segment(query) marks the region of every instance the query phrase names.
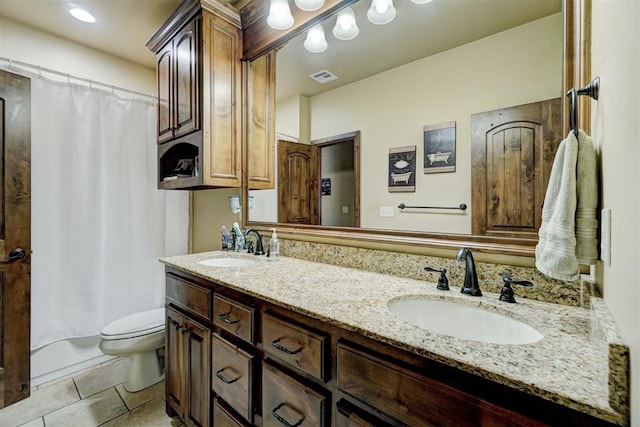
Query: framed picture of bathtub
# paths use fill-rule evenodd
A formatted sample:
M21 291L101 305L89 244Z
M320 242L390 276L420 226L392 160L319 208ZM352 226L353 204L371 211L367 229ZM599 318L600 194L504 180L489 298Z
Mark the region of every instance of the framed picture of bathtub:
M456 168L456 122L447 122L434 125L424 126L424 163L423 165L425 174L434 173L455 172Z
M415 192L416 151L416 145L392 148L389 149L389 158L388 169L389 173L388 180L388 192Z

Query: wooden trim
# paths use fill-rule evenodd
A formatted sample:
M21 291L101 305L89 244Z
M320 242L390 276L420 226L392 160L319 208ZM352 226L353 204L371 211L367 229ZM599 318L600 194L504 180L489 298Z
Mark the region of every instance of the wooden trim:
M240 11L242 17L244 46L243 55L243 60L252 60L272 50L277 49L296 36L317 23L336 13L341 9L354 3L358 0L325 0L324 4L319 10L312 12L305 12L296 7L291 7L291 11L294 18L294 24L290 29L281 31L273 29L267 25L266 20L269 10L270 0L252 0Z
M322 148L322 147L336 144L344 142L352 141L354 145L353 147L354 153L353 161L355 182L354 185L354 227L359 228L360 226L360 167L360 131L355 131L324 138L311 141L311 144ZM321 206L320 199L317 206ZM320 165L318 165L318 171L320 172ZM321 197L319 193L318 197Z

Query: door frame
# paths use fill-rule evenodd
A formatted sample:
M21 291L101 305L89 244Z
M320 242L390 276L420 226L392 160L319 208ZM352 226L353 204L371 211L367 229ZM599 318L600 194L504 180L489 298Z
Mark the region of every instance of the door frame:
M311 144L320 148L320 162L322 162L322 148L333 145L350 142L353 142L353 161L354 177L355 181L354 186L354 228L360 228L360 131L353 131L320 139L312 140ZM318 191L318 214L321 224L321 193ZM317 172L320 176L321 172L320 167ZM320 177L319 175L317 182L320 182Z

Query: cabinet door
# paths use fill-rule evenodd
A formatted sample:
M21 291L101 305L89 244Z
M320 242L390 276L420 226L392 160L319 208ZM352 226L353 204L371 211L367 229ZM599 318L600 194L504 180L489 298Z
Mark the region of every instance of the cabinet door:
M187 410L184 417L185 423L190 426L208 426L210 417L210 394L211 386L210 382L211 366L211 359L210 355L211 343L211 331L206 327L191 319L185 318L186 332L186 350L188 394L188 401Z
M249 114L247 131L248 149L248 176L250 189L275 189L275 133L274 129L275 123L275 81L276 53L272 52L253 61L247 66L247 101Z
M202 153L203 177L205 185L233 187L241 187L241 103L241 70L240 63L242 44L242 34L241 29L206 11L203 11L203 141Z
M165 340L166 368L166 396L167 402L180 416L184 416L186 401L185 397L186 393L185 373L184 371L185 363L184 328L185 324L185 320L184 316L167 306L166 313L166 336Z
M170 41L157 55L157 80L158 106L157 131L158 143L164 142L173 138L174 121L172 116L173 112L173 108L171 104L173 101L173 69L172 65L173 61L173 45Z
M196 19L186 25L175 37L173 41L174 49L174 68L175 72L174 87L174 112L175 128L174 137L182 136L199 129L199 92L198 87L199 83L198 66L198 46L197 27L200 21Z

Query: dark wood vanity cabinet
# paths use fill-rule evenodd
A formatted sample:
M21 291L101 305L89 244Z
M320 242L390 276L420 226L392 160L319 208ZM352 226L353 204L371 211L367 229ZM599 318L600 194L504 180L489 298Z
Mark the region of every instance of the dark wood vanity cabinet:
M167 305L166 396L168 412L179 414L187 425L241 426L281 426L292 425L325 427L448 426L533 426L552 425L601 426L610 424L583 413L424 357L317 319L311 318L168 266L166 278Z
M211 332L207 327L167 306L166 365L166 402L184 421L188 426L210 426L210 411L209 396L210 382L208 373L210 369L210 360Z
M182 2L178 8L162 27L147 41L147 45L157 56L158 120L158 187L164 189L186 189L232 187L241 187L241 130L242 87L241 78L242 34L239 12L228 4L214 0L187 0Z

